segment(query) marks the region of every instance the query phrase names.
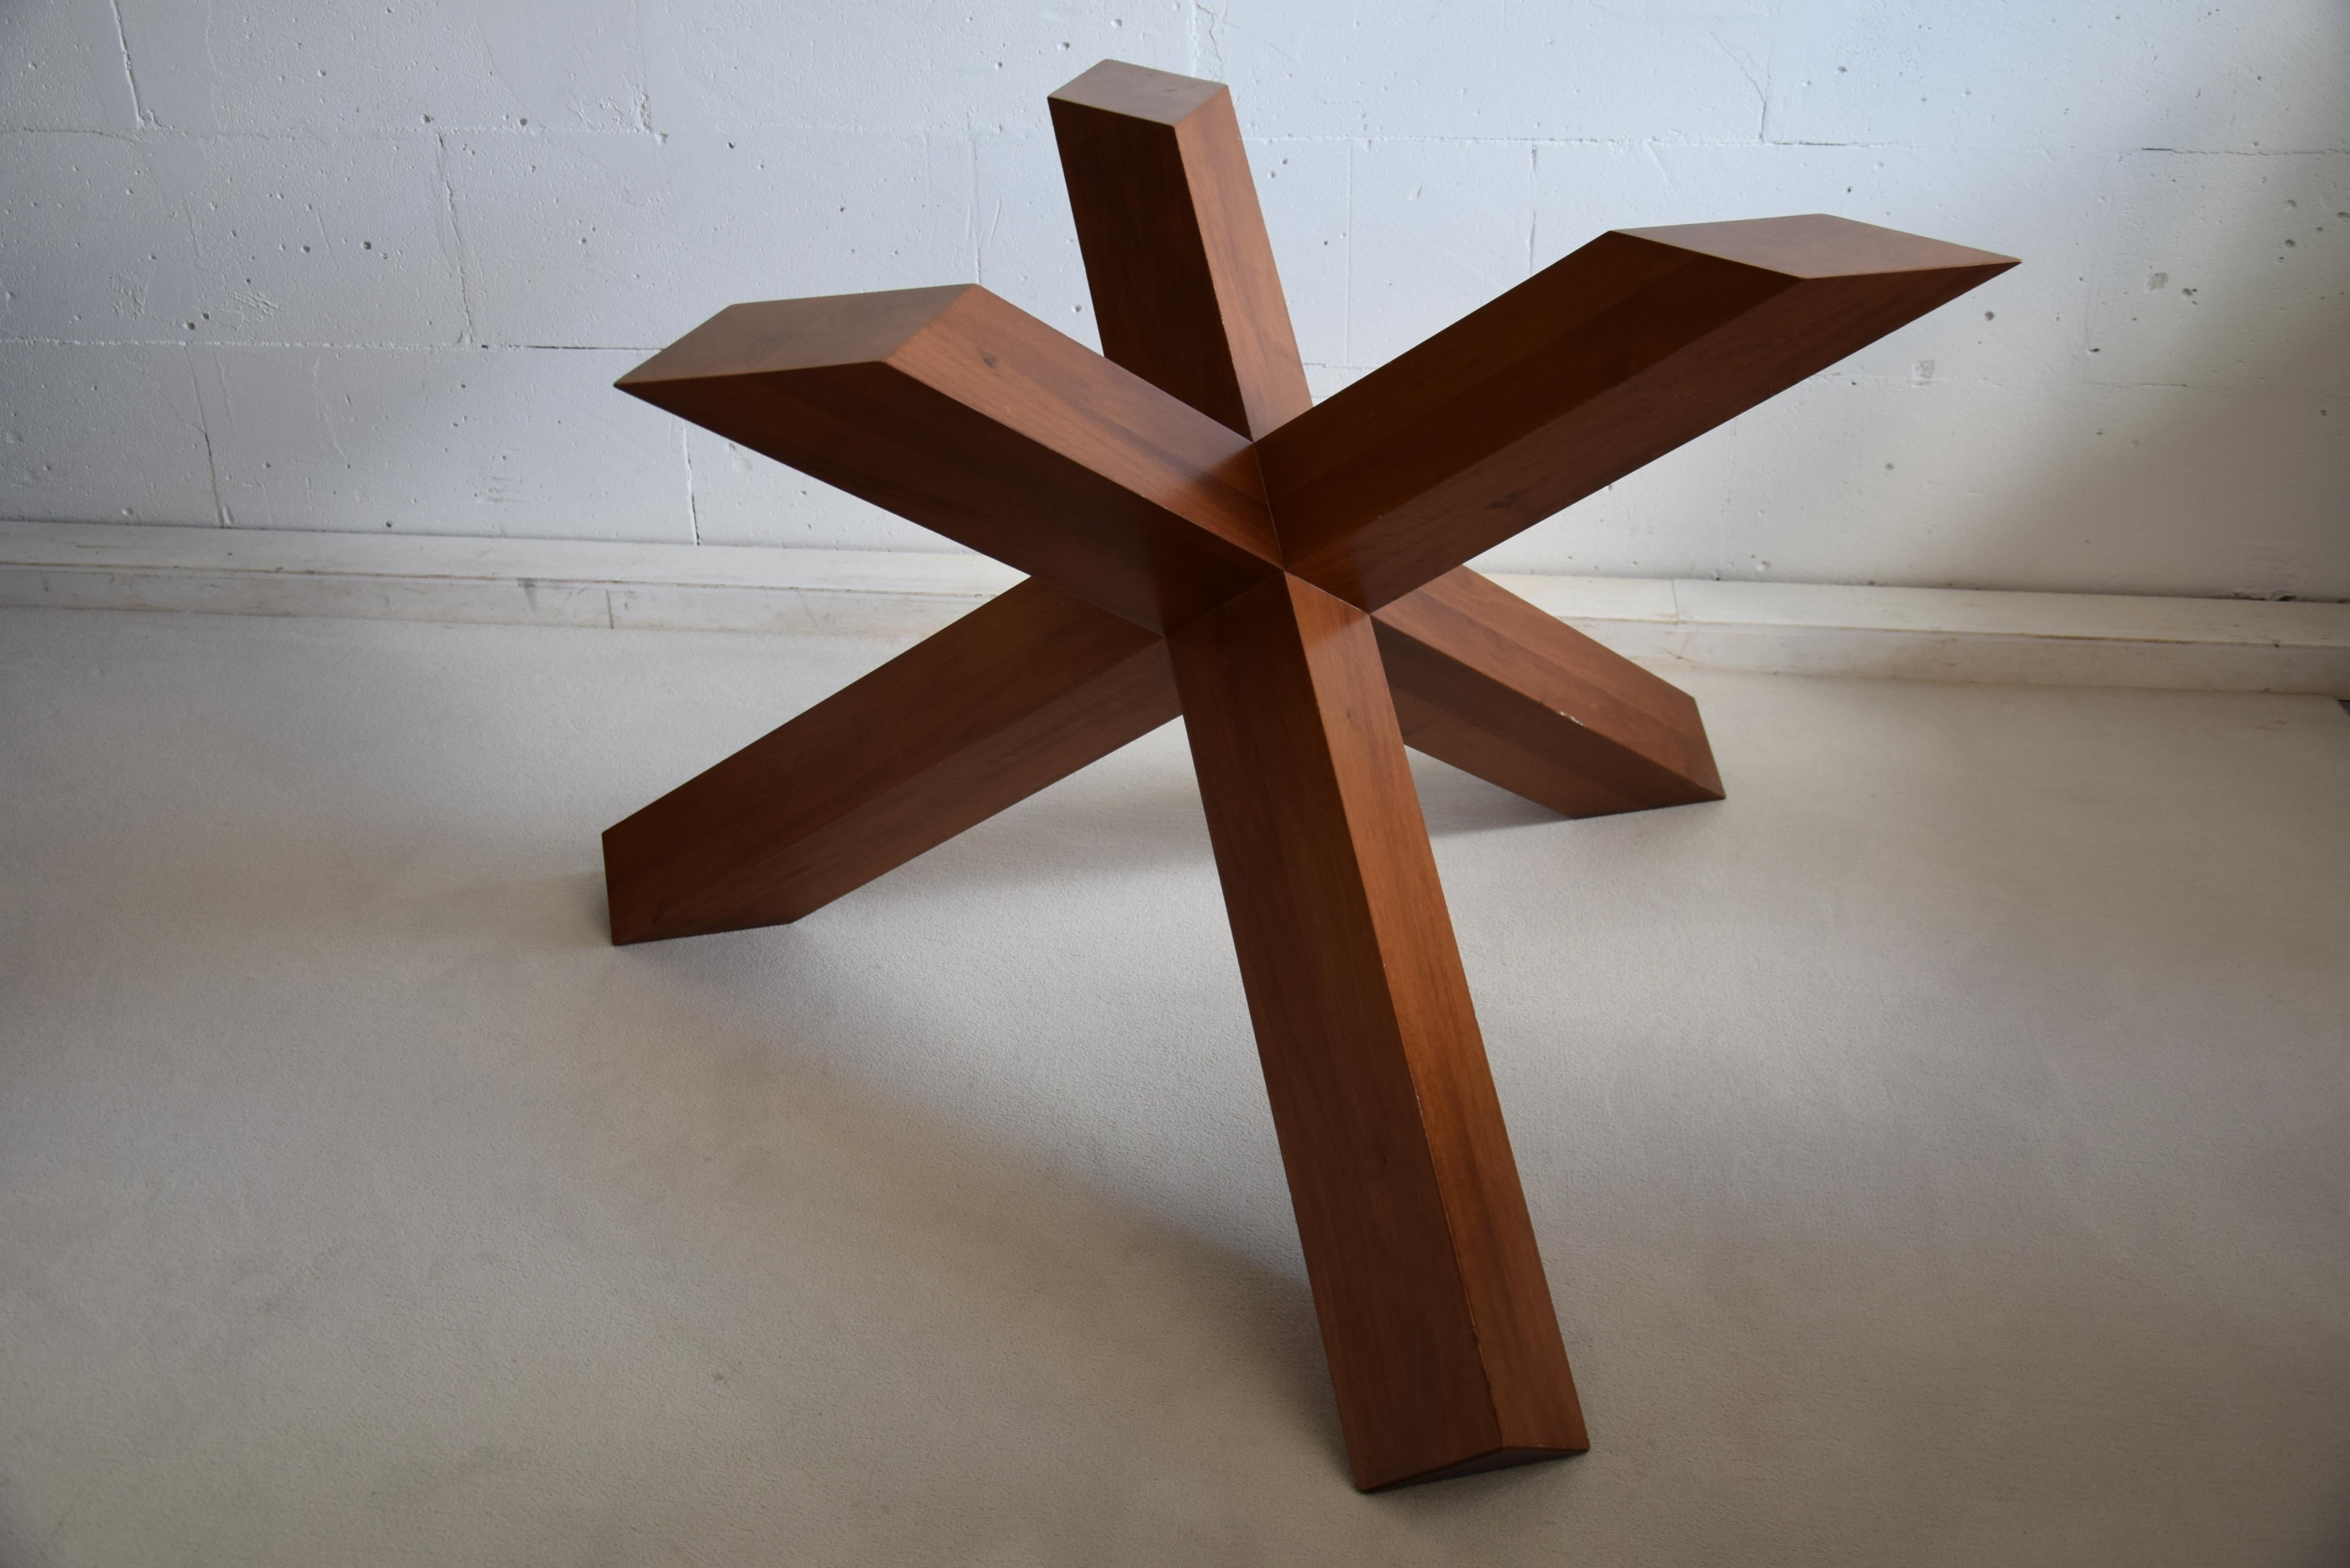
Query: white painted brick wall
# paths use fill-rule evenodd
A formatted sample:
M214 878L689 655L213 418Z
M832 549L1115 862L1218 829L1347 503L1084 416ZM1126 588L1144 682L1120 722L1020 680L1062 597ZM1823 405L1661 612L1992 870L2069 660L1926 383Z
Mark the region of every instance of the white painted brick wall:
M1089 344L1096 340L1043 102L1052 87L1110 55L1232 83L1315 389L1325 395L1608 227L1827 210L2022 255L2026 265L1522 537L1488 558L1497 569L2183 594L2350 597L2350 8L2338 0L2026 5L2004 3L1345 5L1334 0L1029 6L744 0L13 0L0 6L0 517L931 550L943 542L612 392L618 372L732 300L976 279Z

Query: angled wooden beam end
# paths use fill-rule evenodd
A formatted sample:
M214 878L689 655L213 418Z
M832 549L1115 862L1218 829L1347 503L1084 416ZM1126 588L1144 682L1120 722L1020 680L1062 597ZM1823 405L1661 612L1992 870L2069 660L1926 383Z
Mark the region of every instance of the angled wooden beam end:
M1175 718L1180 705L1164 639L1034 580L1019 585L608 829L603 838L612 940L621 944L791 922Z
M1407 744L1572 818L1721 800L1725 794L1697 705L1686 692L1464 566L1374 613L1378 645Z
M620 389L1031 574L1149 629L1164 631L1279 572L1279 556L1248 440L976 286L744 304L726 309L619 380Z
M1106 60L1057 90L1048 101L1106 357L1241 433L1260 437L1312 404L1230 93L1222 84Z
M1290 569L1365 608L1383 606L2016 264L2012 258L1824 215L1607 233L1263 438L1257 451Z

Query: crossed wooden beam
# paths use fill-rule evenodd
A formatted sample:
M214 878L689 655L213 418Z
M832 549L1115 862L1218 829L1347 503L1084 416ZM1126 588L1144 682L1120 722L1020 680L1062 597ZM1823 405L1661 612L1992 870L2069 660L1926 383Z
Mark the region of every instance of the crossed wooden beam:
M1179 715L1185 718L1355 1478L1367 1490L1584 1450L1586 1433L1406 758L1408 743L1571 817L1718 800L1723 790L1691 699L1465 567L1467 560L2013 265L2010 258L1821 215L1607 233L1317 407L1311 401L1229 95L1222 85L1105 61L1049 99L1105 352L1095 354L975 285L733 306L620 379L633 395L1032 574L1026 581L618 825L604 835L612 937L621 944L794 921Z

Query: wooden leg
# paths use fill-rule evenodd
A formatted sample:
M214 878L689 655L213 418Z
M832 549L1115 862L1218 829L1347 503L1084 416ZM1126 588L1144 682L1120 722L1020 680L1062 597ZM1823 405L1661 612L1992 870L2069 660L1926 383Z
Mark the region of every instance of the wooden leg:
M1284 577L1181 628L1169 641L1357 1484L1367 1490L1580 1451L1587 1446L1578 1404L1409 770L1369 616L1299 580Z
M788 922L812 911L1177 716L1178 701L1165 643L1158 635L1033 580L1020 585L605 832L604 848L613 940L627 943Z
M1686 693L1465 567L1374 612L1378 641L1406 743L1569 816L1577 817L1720 800L1724 793L1695 702Z
M1011 592L608 831L605 843L613 934L622 943L787 922L809 912L1168 721L1178 710L1172 671L1155 636L1034 581ZM1465 569L1377 613L1378 636L1409 743L1572 816L1721 797L1694 703L1675 689Z

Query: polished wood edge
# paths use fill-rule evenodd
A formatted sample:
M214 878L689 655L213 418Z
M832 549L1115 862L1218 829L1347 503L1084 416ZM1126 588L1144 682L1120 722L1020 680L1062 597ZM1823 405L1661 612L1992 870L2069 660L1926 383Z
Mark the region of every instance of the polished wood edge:
M617 389L659 404L656 389L665 383L883 361L982 286L956 285L731 304L617 379Z
M1408 744L1568 816L1582 817L1720 800L1723 788L1697 704L1686 692L1465 566L1373 613L1382 655Z
M1367 1493L1383 1493L1428 1483L1503 1469L1575 1458L1590 1451L1587 1442L1580 1447L1564 1448L1502 1447L1461 1461L1413 1474L1357 1484L1357 1490Z
M1313 400L1234 106L1228 95L1211 101L1177 129L1201 218L1201 230L1216 290L1224 338L1231 351L1246 412L1245 432L1257 440L1311 408Z
M1612 233L1805 279L1907 271L1983 269L1994 274L2018 265L2017 258L1825 213L1807 213L1760 219L1618 229Z
M1216 98L1230 99L1227 84L1106 58L1048 94L1048 105L1065 104L1168 126L1174 126Z

